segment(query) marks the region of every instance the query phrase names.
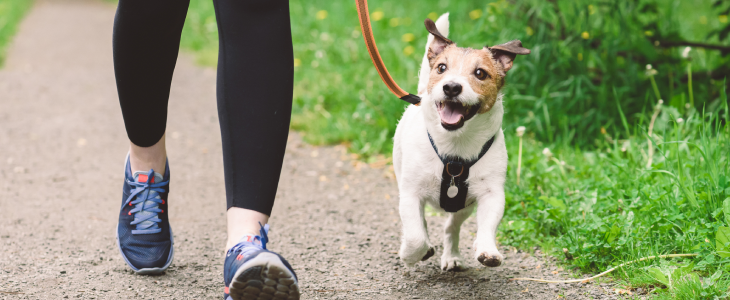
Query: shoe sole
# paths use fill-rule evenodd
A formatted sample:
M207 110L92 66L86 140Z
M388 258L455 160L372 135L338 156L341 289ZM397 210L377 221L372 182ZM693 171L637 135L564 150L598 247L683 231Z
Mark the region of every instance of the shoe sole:
M170 239L171 243L170 252L166 263L163 267L157 268L147 268L137 269L132 265L124 254L121 247L119 238L118 233L118 224L117 229L115 233L117 244L118 249L121 255L124 259L127 264L136 274L143 275L155 275L163 273L171 264L173 262L174 254L174 244L173 233L171 227L169 228L170 232Z
M259 255L242 265L236 273L229 287L229 299L236 300L275 299L300 300L300 293L297 280L293 273L287 268L276 254L270 253L260 253Z

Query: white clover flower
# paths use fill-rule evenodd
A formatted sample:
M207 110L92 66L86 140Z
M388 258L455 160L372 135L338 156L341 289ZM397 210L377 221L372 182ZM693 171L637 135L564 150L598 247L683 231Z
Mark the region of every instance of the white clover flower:
M684 48L684 49L682 53L682 57L684 58L688 58L689 56L689 52L691 51L691 47L688 47Z
M679 118L675 121L678 123L680 123L684 122L683 118Z
M544 155L548 157L552 156L552 154L549 148L544 148L542 152L543 154Z
M519 126L516 130L517 135L518 137L522 137L523 136L526 129L524 126Z
M651 64L647 64L645 74L648 76L653 76L657 74L658 72L654 69L653 68Z

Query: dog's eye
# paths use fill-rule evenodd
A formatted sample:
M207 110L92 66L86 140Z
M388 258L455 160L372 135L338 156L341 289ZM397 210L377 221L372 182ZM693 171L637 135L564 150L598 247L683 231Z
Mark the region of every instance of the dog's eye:
M438 74L441 74L445 72L447 68L445 64L440 64L437 66L437 70Z
M489 77L488 73L482 69L477 69L474 74L479 80L484 80L488 77Z

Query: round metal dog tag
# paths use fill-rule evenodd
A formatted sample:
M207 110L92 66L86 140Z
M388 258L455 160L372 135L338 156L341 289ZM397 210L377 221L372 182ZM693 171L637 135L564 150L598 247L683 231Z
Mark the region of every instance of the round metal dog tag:
M449 187L447 191L447 196L450 198L454 198L458 193L458 187L457 187L454 185L453 185Z

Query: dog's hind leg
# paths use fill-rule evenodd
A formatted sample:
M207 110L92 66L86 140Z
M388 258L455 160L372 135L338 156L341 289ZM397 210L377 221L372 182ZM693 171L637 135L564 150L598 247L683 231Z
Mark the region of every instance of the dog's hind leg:
M399 208L403 230L402 242L399 254L400 258L403 260L407 267L413 267L419 261L425 260L431 257L435 252L434 248L431 244L429 240L424 214L424 202L414 195L407 195L401 194L400 204Z
M464 221L470 216L473 211L473 206L462 209L455 213L451 213L445 222L444 241L443 243L444 249L441 259L441 270L448 271L454 270L455 271L463 269L463 259L460 253L459 247L460 233L460 228Z

